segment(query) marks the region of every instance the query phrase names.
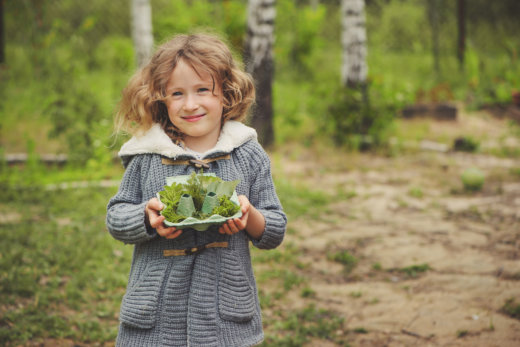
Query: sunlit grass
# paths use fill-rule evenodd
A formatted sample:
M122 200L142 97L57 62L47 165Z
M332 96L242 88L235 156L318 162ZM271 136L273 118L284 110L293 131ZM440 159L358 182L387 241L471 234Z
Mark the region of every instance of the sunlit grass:
M348 346L348 343L341 338L337 333L343 329L344 319L334 312L330 310L320 309L313 305L309 305L300 310L289 311L281 310L276 313L279 319L272 323L267 325L268 333L264 342L261 346L277 346L281 347L292 346L302 346L313 338L322 339L333 341L342 346Z
M3 202L6 210L18 217L0 226L0 236L5 242L0 243L0 323L0 342L4 344L51 338L70 338L76 341L96 341L100 343L114 340L118 325L117 312L126 283L130 264L131 248L113 240L105 230L104 219L106 202L116 189L89 189L46 191L37 188L18 191L17 199Z

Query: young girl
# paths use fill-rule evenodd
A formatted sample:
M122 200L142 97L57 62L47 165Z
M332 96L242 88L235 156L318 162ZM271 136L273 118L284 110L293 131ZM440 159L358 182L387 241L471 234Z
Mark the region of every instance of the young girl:
M255 131L241 123L254 99L254 87L250 76L238 68L227 46L213 35L179 35L160 47L147 65L132 78L124 91L116 121L116 129L130 131L134 136L123 145L119 153L126 170L118 192L108 203L106 223L110 234L118 240L135 245L127 290L122 302L117 346L242 346L252 346L263 340L259 301L250 258L249 241L258 248L269 249L277 247L284 237L286 220L272 181L269 158L257 141ZM214 173L223 180L241 180L236 189L243 214L241 218L231 220L216 230L196 231L192 229L180 230L165 226L160 212L163 206L154 196L165 187L167 177L198 172L201 166L205 173Z

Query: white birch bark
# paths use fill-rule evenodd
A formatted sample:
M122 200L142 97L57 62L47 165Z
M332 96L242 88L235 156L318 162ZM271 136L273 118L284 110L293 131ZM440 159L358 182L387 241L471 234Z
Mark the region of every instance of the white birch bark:
M274 74L273 48L274 42L274 26L276 14L275 4L276 0L249 0L248 7L248 29L245 48L246 71L252 75L255 81L256 89L256 104L253 108L251 124L257 131L259 140L264 146L268 146L273 143L274 138L272 122L273 113L272 104L272 82Z
M272 60L272 49L274 42L274 24L276 13L275 4L275 0L249 0L248 7L248 30L246 44L246 51L248 51L249 59L247 68L249 73L252 73L254 69L259 67L263 62Z
M365 17L364 10L365 4L365 0L342 0L341 4L342 22L342 33L341 37L343 50L343 55L341 75L343 84L350 87L363 85L366 84L368 69L366 61L367 51Z
M151 55L153 47L152 18L150 0L131 0L132 35L135 51L136 61L139 67L143 66L147 62Z

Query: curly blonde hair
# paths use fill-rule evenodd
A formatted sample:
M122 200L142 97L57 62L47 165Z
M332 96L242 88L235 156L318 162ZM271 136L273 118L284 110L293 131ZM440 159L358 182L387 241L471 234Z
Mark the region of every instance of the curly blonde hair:
M170 120L165 102L167 85L173 70L181 59L189 64L197 71L205 71L211 75L215 84L220 85L223 95L223 105L222 124L228 120L243 121L255 99L255 90L252 78L248 73L244 72L235 60L228 46L218 36L207 34L192 34L188 35L178 35L160 46L147 64L136 72L122 92L122 97L115 118L115 132L124 131L134 134L145 132L155 123L159 123L168 136L176 143L182 142L184 136L180 131Z

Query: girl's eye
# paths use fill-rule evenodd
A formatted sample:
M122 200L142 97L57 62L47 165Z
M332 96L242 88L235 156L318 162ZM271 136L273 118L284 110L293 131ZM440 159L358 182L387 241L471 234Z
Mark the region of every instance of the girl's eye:
M182 95L182 93L178 91L177 92L173 92L172 95L173 96L178 96Z
M200 93L206 92L210 90L209 89L204 87L203 88L199 88L198 91Z

